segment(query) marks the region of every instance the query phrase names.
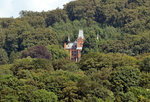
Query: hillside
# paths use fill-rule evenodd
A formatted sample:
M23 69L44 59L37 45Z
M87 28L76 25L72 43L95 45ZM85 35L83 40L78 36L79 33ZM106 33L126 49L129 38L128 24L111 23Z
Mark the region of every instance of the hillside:
M58 9L51 11L44 12L22 11L20 13L20 17L16 18L0 18L0 101L5 102L83 102L150 102L150 0L77 0L65 4L63 9ZM69 36L71 37L71 41L75 41L78 35L79 29L83 29L85 38L81 61L77 62L78 63L69 60L69 54L64 50L63 46Z

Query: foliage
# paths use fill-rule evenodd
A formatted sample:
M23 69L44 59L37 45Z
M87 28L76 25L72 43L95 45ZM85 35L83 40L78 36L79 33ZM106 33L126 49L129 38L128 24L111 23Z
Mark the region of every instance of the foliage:
M47 48L49 52L52 57L52 60L55 60L63 58L68 58L69 56L68 52L64 50L65 49L58 45L48 45Z
M74 62L69 62L71 63L66 63L68 64L64 65L64 69L62 70L72 71L70 72L75 72L80 71L79 66Z
M140 71L137 69L127 66L125 67L121 67L115 70L112 74L111 81L113 86L112 89L113 90L117 92L120 91L127 92L128 89L133 86L139 86L140 78Z
M14 75L19 77L20 78L24 78L30 76L28 74L28 70L32 70L30 71L35 70L42 69L46 70L53 71L53 68L51 64L48 60L44 59L33 59L30 57L26 57L28 58L20 59L16 60L11 68L12 71Z
M145 57L143 60L142 60L140 65L141 71L143 71L150 72L150 56Z
M4 49L0 48L0 65L5 64L9 63L8 62L8 57L7 53Z
M65 11L61 9L55 9L57 10L50 11L47 16L46 21L46 25L49 26L57 22L58 22L62 21L60 20L67 21L68 17Z
M38 91L34 91L33 94L33 99L30 101L37 102L57 102L57 97L54 93L46 91L47 90L36 90Z
M63 9L58 9L50 11L35 12L31 11L20 11L20 17L16 18L0 18L0 65L0 77L0 101L5 102L33 102L31 101L40 102L48 101L55 102L115 102L149 102L150 96L150 75L149 70L150 58L149 54L150 50L150 4L149 0L74 0L65 5ZM82 53L82 57L80 61L76 63L69 60L69 55L63 48L64 42L66 42L69 35L72 41L76 41L79 29L83 29L84 33L84 45Z
M120 94L120 98L122 102L131 102L129 101L133 102L136 102L137 100L137 99L134 95L134 93L130 92L124 93L120 92L122 93L118 93Z
M99 70L103 68L114 68L114 69L118 67L124 66L128 66L139 67L136 64L137 62L135 58L127 55L126 54L114 53L105 54L101 53L96 53L92 52L94 53L89 53L83 56L80 62L79 63L81 69L83 70L87 70L91 68L94 68Z
M93 17L95 12L94 11L94 7L93 9L94 3L95 2L88 0L83 0L81 1L73 1L69 3L65 6L65 10L67 11L69 19L72 20L79 19L77 20L86 19L91 19L95 18Z
M22 33L20 37L21 37L22 42L20 42L20 46L22 49L38 45L42 45L46 46L50 44L57 44L56 34L52 29L46 28L38 28L36 29L31 30L27 31L26 30L23 34Z
M102 59L100 60L93 60L98 61L94 64L98 63L103 62L106 66L99 68L100 67L95 68L91 67L87 70L80 70L79 68L83 69L80 65L82 64L86 67L85 63L81 60L82 63L80 63L78 68L78 63L72 62L66 59L62 59L54 60L51 65L51 61L44 59L38 59L29 57L15 60L12 64L4 65L0 66L0 90L1 100L5 102L6 101L46 101L48 100L56 102L58 101L63 102L63 101L68 102L74 102L78 101L89 102L104 102L123 101L127 102L130 101L134 102L139 101L149 101L149 74L144 71L140 73L140 70L136 68L139 63L136 63L134 56L130 58L127 54L125 57L120 57L121 54L111 54L93 53L89 53L87 57L81 57L84 59L97 57ZM136 59L140 62L142 59ZM131 66L125 66L129 64ZM56 70L53 70L53 66L54 68ZM148 58L144 57L143 59Z
M150 90L144 89L140 87L136 88L135 87L131 87L130 89L131 93L132 91L137 98L138 96L138 100L141 101L146 101L146 102L150 101L150 93L149 95L150 91Z
M140 85L141 87L150 89L150 73L148 73L142 72L141 74L141 78Z
M16 52L16 53L13 51L12 51L9 57L9 62L12 63L17 59L19 59L22 54L22 52Z
M98 48L98 41L96 35L95 36L94 32L89 32L90 34L88 38L87 37L83 45L84 46L83 53L93 52L97 52Z
M69 59L65 59L61 58L63 59L59 59L55 61L52 62L54 63L52 63L55 70L65 69L65 65L66 65L71 62Z

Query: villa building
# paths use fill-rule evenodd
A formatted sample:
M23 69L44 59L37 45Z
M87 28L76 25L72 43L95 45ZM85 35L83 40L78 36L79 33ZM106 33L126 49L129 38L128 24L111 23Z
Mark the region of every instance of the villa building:
M80 60L81 56L81 52L83 48L84 39L83 30L79 30L79 32L77 40L73 42L70 42L70 38L68 36L68 42L66 43L64 43L64 49L68 51L70 54L70 60L75 61L76 61L76 62Z

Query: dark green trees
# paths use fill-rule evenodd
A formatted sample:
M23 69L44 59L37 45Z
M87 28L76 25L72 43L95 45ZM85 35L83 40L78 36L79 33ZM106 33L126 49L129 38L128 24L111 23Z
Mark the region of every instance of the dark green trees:
M65 10L68 14L69 19L71 20L75 20L75 19L79 20L84 19L89 20L93 20L94 19L95 9L96 4L95 3L97 2L93 2L98 0L91 0L93 1L87 0L78 1L80 0L77 1L73 1L71 2L66 5L65 6Z
M111 68L116 69L117 67L128 66L132 66L136 68L139 66L136 65L137 61L134 57L129 56L125 54L115 53L104 54L102 53L89 53L85 55L84 55L79 63L80 67L82 68L80 69L86 70L94 68L95 69L101 70L103 68Z
M98 52L98 40L96 34L93 32L88 32L90 33L88 37L86 39L83 46L84 46L83 49L83 53L94 52Z
M0 18L0 64L2 64L0 67L0 101L5 102L13 101L14 102L29 102L33 101L38 102L42 101L63 102L137 102L149 102L150 96L150 42L150 4L149 0L77 0L69 3L64 6L64 9L57 9L52 11L44 12L22 11L19 18ZM71 38L71 41L75 41L77 37L79 28L84 30L85 41L81 60L78 63L70 61L68 53L63 49L63 45L69 34ZM22 59L19 59L21 55Z
M56 34L52 29L46 28L36 28L38 29L33 30L35 29L28 31L24 32L21 36L20 34L22 41L20 44L20 46L22 49L30 47L37 45L44 45L46 46L50 44L55 44L59 43L57 41Z
M5 18L7 19L1 18L0 21L0 46L4 48L8 54L9 57L12 51L16 52L24 50L26 48L31 47L37 45L44 45L46 46L50 44L57 44L62 46L65 41L67 36L70 35L73 40L75 40L79 29L83 29L85 33L85 50L84 48L85 53L90 52L94 45L94 51L100 51L108 53L113 52L125 53L129 55L135 55L150 52L149 39L150 41L149 30L150 21L149 18L149 1L138 0L121 0L123 1L115 0L116 1L110 0L77 0L69 3L64 6L64 9L58 9L51 11L46 12L20 11L20 18ZM100 37L97 48L97 42L94 41L97 35Z
M4 49L0 48L0 65L3 64L7 64L9 60L8 57L7 53Z
M51 59L51 57L46 47L42 45L38 45L33 47L32 47L28 49L28 50L23 52L21 58L25 58L29 56L32 58L39 58L43 59L41 58L47 59Z
M140 72L139 70L132 67L127 66L125 67L121 67L117 69L112 73L112 77L111 81L113 86L114 86L112 90L119 91L127 92L127 90L131 87L135 86L139 86L140 78Z
M148 102L150 97L149 94L150 93L149 89L150 81L149 72L146 70L138 70L142 68L142 65L146 65L148 56L146 54L142 56L132 57L124 54L114 53L107 54L99 53L90 53L84 55L79 63L72 62L66 59L62 59L62 58L51 61L50 60L33 58L29 57L21 59L15 60L12 64L0 66L0 94L2 98L2 101L9 101L7 100L16 101L45 101L49 100L53 102L60 101L70 102L79 101L87 102L92 101L98 101L103 102L107 101L112 102L116 101L117 102L123 101L127 102L130 101L134 102L139 101L143 101ZM139 58L143 58L142 60Z
M57 102L57 97L53 92L49 92L45 90L38 90L33 92L33 96L31 101L36 102Z
M64 21L65 23L68 19L68 16L66 12L64 10L60 9L55 9L57 10L50 11L47 15L46 20L45 18L46 24L47 26L51 26L53 24L57 22Z
M58 45L48 45L47 48L52 57L52 60L55 60L63 58L69 58L69 53L68 52L64 50L65 49Z
M150 56L145 57L141 62L140 65L141 71L150 72Z

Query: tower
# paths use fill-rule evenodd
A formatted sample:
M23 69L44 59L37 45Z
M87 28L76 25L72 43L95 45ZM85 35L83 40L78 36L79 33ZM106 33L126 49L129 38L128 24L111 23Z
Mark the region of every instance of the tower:
M97 39L99 42L99 35L97 33Z
M77 40L77 48L83 50L81 48L83 47L84 39L83 30L79 30L79 32Z
M68 44L70 41L70 36L68 34Z
M79 30L79 32L77 40L77 50L78 56L77 57L79 61L81 57L81 52L83 47L84 39L83 30Z

